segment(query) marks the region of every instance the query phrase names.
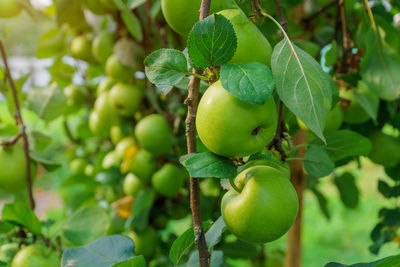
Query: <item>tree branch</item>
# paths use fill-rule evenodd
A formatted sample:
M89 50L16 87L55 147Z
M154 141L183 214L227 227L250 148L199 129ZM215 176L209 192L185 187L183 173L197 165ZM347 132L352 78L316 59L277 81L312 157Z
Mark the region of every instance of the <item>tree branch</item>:
M21 111L18 99L17 89L12 78L10 70L8 64L7 58L3 44L0 39L0 50L2 58L4 63L5 71L5 75L7 78L11 87L15 108L15 116L16 122L19 128L19 135L21 135L23 142L23 146L25 157L26 165L27 185L29 201L30 206L32 210L35 208L35 202L33 196L33 189L32 191L33 186L31 174L31 168L29 150L29 143L28 138L26 133L26 129L22 118Z
M200 195L199 180L194 177L190 177L190 203L192 212L193 224L194 228L195 242L198 246L200 267L208 267L210 263L210 255L207 248L201 216L200 199ZM193 76L190 81L188 88L188 95L185 103L188 107L186 122L186 132L188 153L196 153L196 129L195 122L199 99L199 91L200 79ZM200 15L199 19L202 20L208 16L211 0L202 0L200 10ZM200 75L202 73L198 70L194 70L193 72Z

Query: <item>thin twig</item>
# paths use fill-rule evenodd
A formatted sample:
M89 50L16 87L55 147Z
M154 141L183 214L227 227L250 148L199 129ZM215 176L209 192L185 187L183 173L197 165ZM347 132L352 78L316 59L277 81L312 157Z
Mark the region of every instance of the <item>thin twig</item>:
M285 31L286 32L288 32L288 22L285 15L281 4L279 0L274 0L274 3L277 11L277 15L279 19L280 23L282 27Z
M5 74L7 77L10 84L14 102L15 108L15 116L16 122L19 128L19 134L21 135L23 142L23 147L25 156L26 168L27 188L28 192L29 202L31 209L34 210L35 206L35 202L33 196L33 186L31 174L31 165L29 151L29 143L22 117L18 97L17 89L12 78L5 51L2 41L0 39L0 50L4 64L5 70Z
M2 146L11 146L17 143L18 141L22 136L19 132L18 134L13 137L9 140L5 141L0 144Z

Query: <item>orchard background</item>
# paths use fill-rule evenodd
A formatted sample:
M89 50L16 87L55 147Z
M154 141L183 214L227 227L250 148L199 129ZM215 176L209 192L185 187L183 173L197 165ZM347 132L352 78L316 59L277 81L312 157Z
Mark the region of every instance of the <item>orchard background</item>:
M0 0L0 266L18 267L63 266L202 266L350 266L400 266L400 209L398 205L400 194L400 2L383 0L267 0Z

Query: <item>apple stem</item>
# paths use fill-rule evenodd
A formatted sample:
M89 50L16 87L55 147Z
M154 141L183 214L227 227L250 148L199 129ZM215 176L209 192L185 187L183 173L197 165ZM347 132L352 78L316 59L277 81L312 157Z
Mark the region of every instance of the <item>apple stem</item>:
M235 191L239 193L241 193L241 191L236 185L234 181L234 178L230 178L229 180L230 184Z
M16 143L21 136L23 142L23 146L25 157L26 164L27 186L30 207L33 211L35 207L35 203L33 195L33 186L31 174L31 161L29 151L29 143L28 138L26 132L26 128L23 122L21 111L19 103L17 89L12 78L8 63L7 58L3 44L3 43L0 39L0 52L4 63L5 71L5 77L9 82L11 89L13 97L15 108L15 119L17 124L19 128L19 135L20 137L16 138L15 143Z

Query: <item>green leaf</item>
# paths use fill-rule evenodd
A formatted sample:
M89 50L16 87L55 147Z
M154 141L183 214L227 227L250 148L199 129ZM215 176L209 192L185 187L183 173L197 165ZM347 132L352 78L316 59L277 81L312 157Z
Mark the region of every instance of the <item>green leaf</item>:
M141 190L137 197L136 197L132 210L133 213L132 220L135 226L138 230L143 230L148 224L148 220L150 213L152 207L155 199L155 194L154 190L150 188L150 189Z
M29 207L26 203L20 202L9 203L5 204L2 213L2 220L5 222L26 228L28 230L34 234L38 235L41 234L42 226L39 220L33 211Z
M324 216L329 220L330 218L330 213L327 206L327 200L323 194L316 188L312 188L311 190L314 194L317 199L319 206L320 209Z
M324 267L396 267L400 266L398 265L400 261L400 255L396 255L396 256L385 257L385 258L372 262L368 263L358 263L350 265L348 265L332 262L325 265Z
M264 64L258 62L254 62L249 64L227 64L222 66L220 76L221 83L225 90L245 102L263 105L273 93L275 85L273 76L271 70Z
M236 50L237 44L236 34L231 23L222 15L213 14L203 20L196 23L189 34L187 44L189 57L192 65L196 68L204 69L213 66L219 66L229 61L233 56Z
M179 160L182 165L186 168L192 177L201 178L207 178L211 177L218 178L233 178L236 174L236 169L235 165L231 161L227 159L216 155L210 152L202 152L200 153L194 153L181 156Z
M359 192L358 188L356 184L355 178L351 173L347 172L343 174L335 177L334 181L339 191L341 200L348 208L352 208L352 209L356 208L359 202Z
M317 140L314 144L320 145L324 147L333 161L335 161L346 158L346 157L364 155L368 155L371 150L372 146L371 141L367 138L353 131L349 130L340 130L332 132L326 135L326 147L322 142Z
M327 116L330 110L332 101L332 93L329 79L315 59L305 52L291 43L288 39L284 39L275 46L272 56L272 70L275 80L276 87L280 98L283 102L299 119L305 123L308 128L324 141L323 131Z
M194 239L195 240L193 227L192 227L187 230L173 242L173 243L170 250L169 255L170 260L174 263L175 267L179 262L181 260L183 256L187 254L194 243Z
M210 263L210 267L221 267L223 263L224 260L222 251L213 251L213 253L211 255ZM190 256L189 260L188 261L185 266L186 267L200 267L199 262L199 254L198 250L195 250Z
M218 243L222 234L226 228L226 225L221 215L213 224L207 232L206 231L205 237L208 249L210 250L208 251L212 251L214 246Z
M334 170L334 164L330 158L329 157L328 153L322 147L316 146L311 146L307 151L304 157L304 166L308 174L312 175L318 178L327 176L328 175Z
M36 51L36 57L41 58L47 58L60 55L63 51L65 48L64 44L65 38L65 32L63 28L57 27L59 28L52 28L45 32L40 38L38 43L38 47Z
M146 262L146 261L143 255L140 255L133 258L116 264L111 267L147 267Z
M181 51L173 49L160 49L155 51L145 58L144 62L146 75L150 82L158 86L160 85L165 86L173 86L179 83L188 73L187 60L185 56Z
M134 9L142 5L147 1L145 0L128 0L127 4L129 7L129 8L133 10Z
M74 75L76 71L76 68L68 64L64 63L61 57L57 57L54 61L53 65L48 68L48 70L52 77L52 81L56 82L60 87L64 87L68 86L71 82Z
M337 60L337 44L336 40L333 40L328 51L326 52L325 57L325 65L327 66L331 66L335 64Z
M371 118L376 121L378 112L379 104L377 106L376 101L369 93L366 93L369 89L365 83L366 82L360 81L359 80L358 87L361 90L354 90L354 97ZM365 93L359 93L361 92L359 91L363 92Z
M122 11L121 16L122 19L129 32L132 36L134 38L138 41L141 42L143 39L143 35L141 27L141 24L137 17L134 15L130 9L127 8Z
M121 235L114 235L112 236L102 237L91 243L81 247L74 247L66 249L63 254L62 261L62 267L85 267L89 266L104 267L111 267L118 263L128 260L135 256L134 251L135 246L131 238Z
M71 243L75 245L82 245L89 242L94 240L106 234L110 224L110 220L105 210L98 206L88 206L80 208L76 211L68 218L66 222L61 225L60 229L64 238L65 238Z

